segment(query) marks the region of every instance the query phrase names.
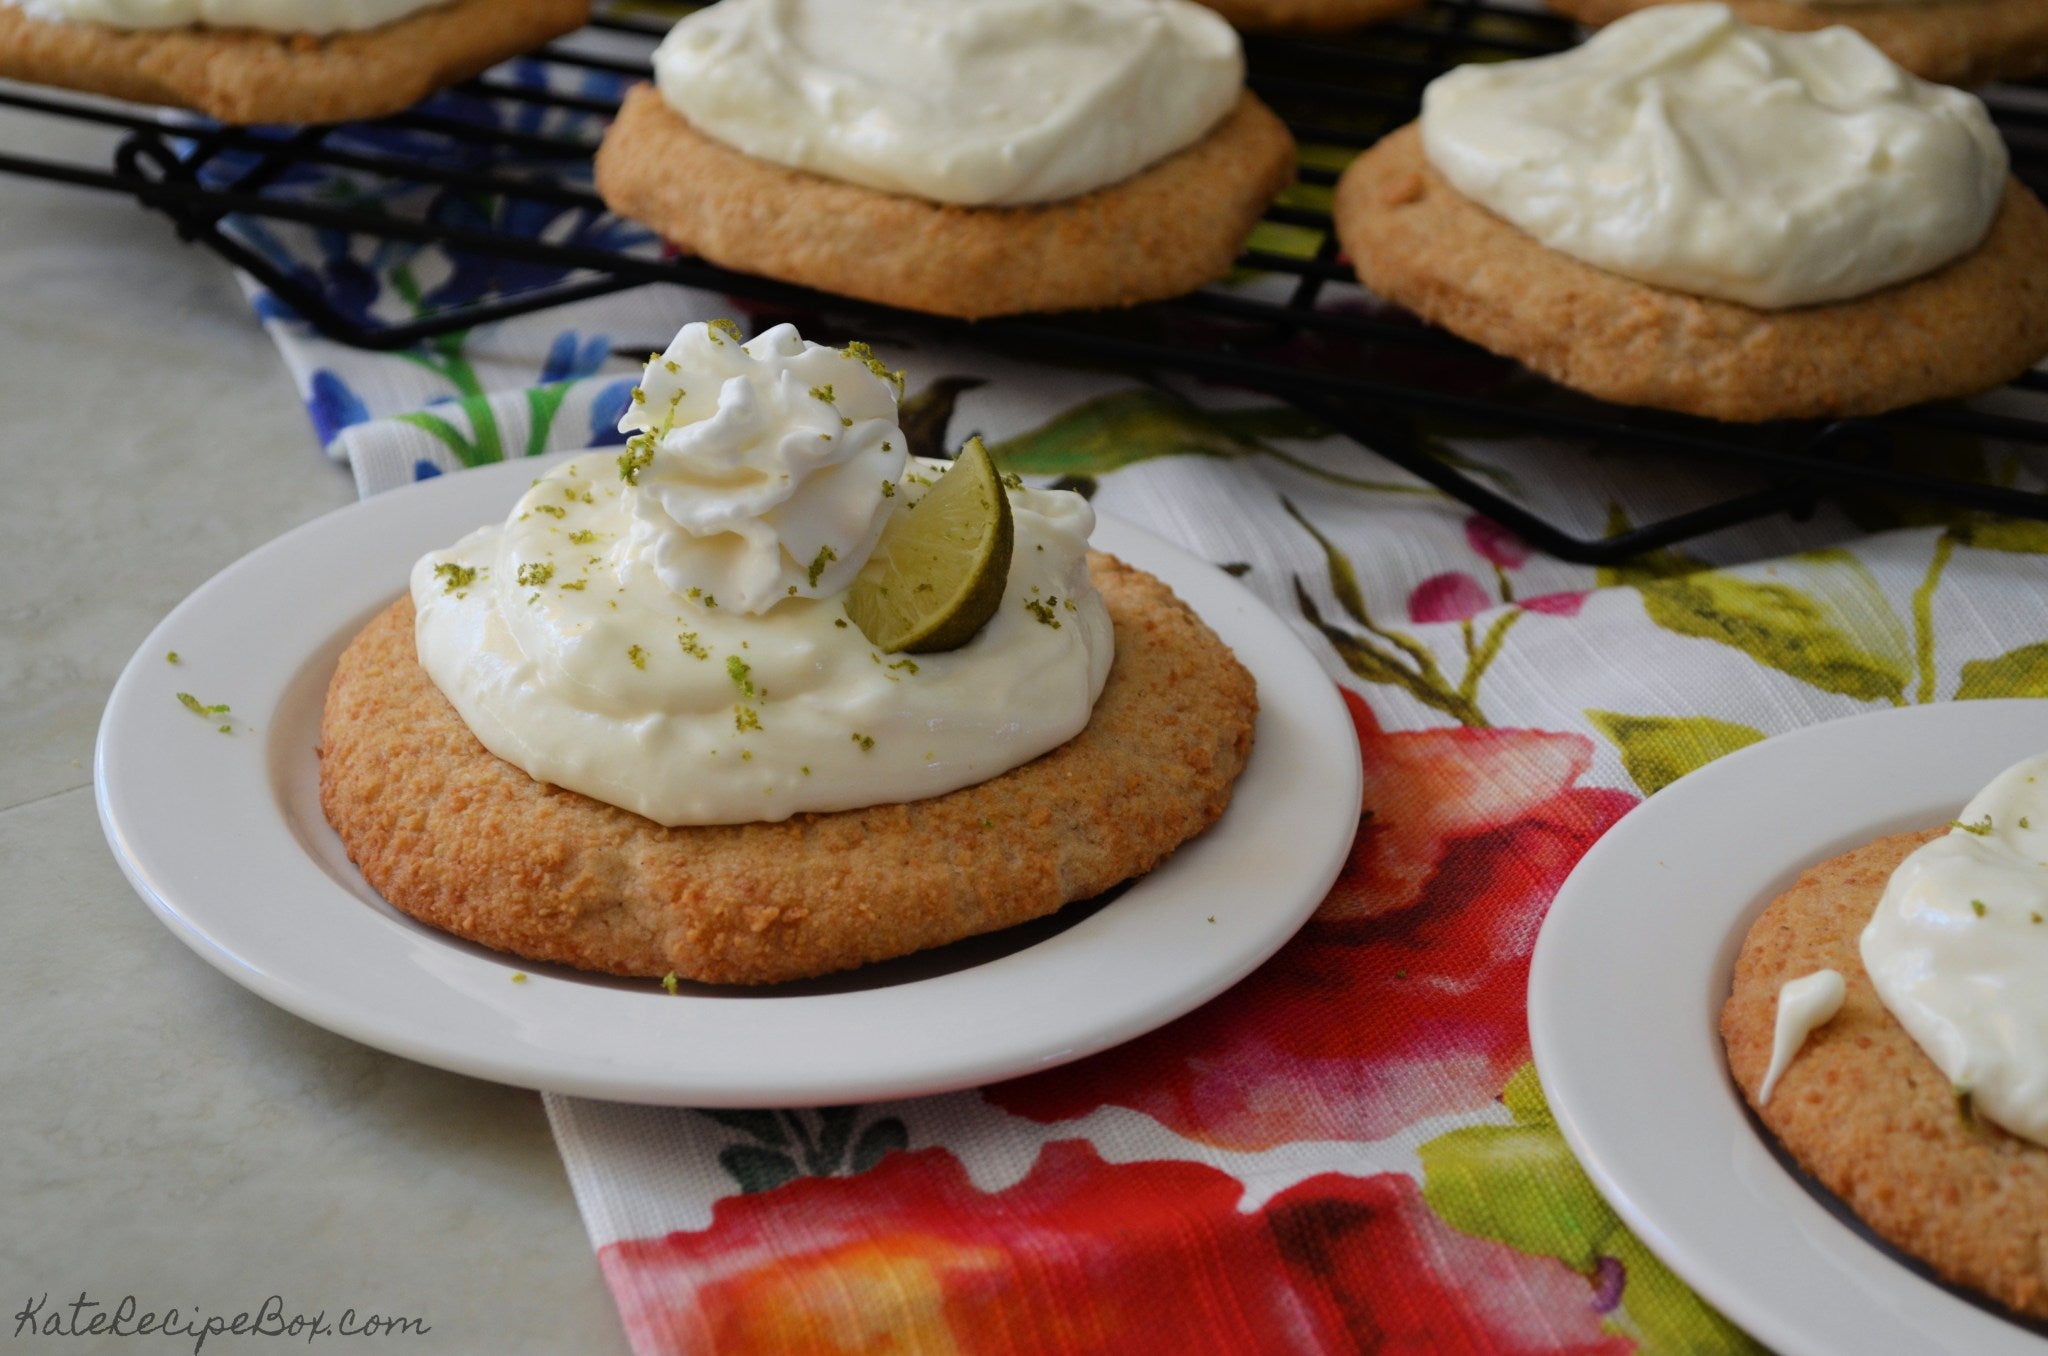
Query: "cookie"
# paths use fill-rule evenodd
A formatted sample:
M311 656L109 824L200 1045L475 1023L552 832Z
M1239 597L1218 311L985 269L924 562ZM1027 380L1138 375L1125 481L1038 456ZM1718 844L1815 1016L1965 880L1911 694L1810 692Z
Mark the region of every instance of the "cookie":
M2014 1137L1981 1118L1964 1120L1948 1080L1881 1003L1860 961L1858 940L1894 868L1913 850L1945 829L1892 835L1814 866L1763 912L1743 943L1720 1024L1731 1072L1752 1105L1770 1062L1779 986L1823 967L1838 970L1846 980L1846 998L1837 1016L1812 1034L1757 1114L1804 1168L1851 1207L1876 1233L1954 1283L1977 1290L2027 1315L2048 1319L2048 1251L2042 1248L2043 1221L2048 1219L2048 1148Z
M1283 32L1325 32L1356 28L1420 10L1424 0L1200 0L1240 30Z
M669 828L604 803L541 783L484 750L416 660L411 598L401 598L352 641L333 676L322 721L322 809L366 879L394 906L433 926L526 958L622 974L753 985L829 973L1035 919L1147 871L1221 815L1250 751L1257 705L1254 682L1220 641L1157 579L1095 554L1090 569L1115 624L1116 660L1087 728L1065 745L989 781L925 800L745 825Z
M0 76L147 103L188 107L227 123L321 123L378 117L405 109L427 95L584 25L589 0L455 0L372 29L322 36L194 27L128 31L99 24L35 19L13 4L0 2Z
M1916 4L1811 5L1792 0L1727 0L1737 18L1762 27L1799 32L1840 25L1855 29L1903 68L1925 79L1965 86L2032 75L2048 69L2048 0L1942 0ZM1680 3L1684 0L1548 0L1552 8L1584 24L1600 27L1653 4Z
M1864 415L1988 390L2018 376L2048 353L2048 209L2013 179L1991 229L1975 250L1931 273L1849 301L1772 311L1670 291L1620 276L1552 250L1457 191L1426 161L1418 128L1410 123L1363 153L1340 178L1333 209L1338 235L1364 286L1418 315L1570 387L1606 400L1743 422Z
M1264 208L1293 177L1294 143L1281 121L1249 93L1199 141L1132 177L1067 201L1019 207L964 207L891 194L756 160L697 131L649 85L632 90L596 156L596 187L614 211L652 227L680 248L719 265L902 308L970 319L1006 314L1117 307L1183 294L1225 275Z

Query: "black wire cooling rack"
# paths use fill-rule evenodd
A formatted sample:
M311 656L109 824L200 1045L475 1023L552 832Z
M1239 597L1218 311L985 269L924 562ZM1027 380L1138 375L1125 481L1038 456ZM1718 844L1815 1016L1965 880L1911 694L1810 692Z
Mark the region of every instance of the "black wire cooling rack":
M0 170L120 193L170 218L181 236L221 254L326 336L366 349L399 349L457 329L656 281L713 290L761 304L970 338L974 343L1232 383L1282 398L1563 559L1600 564L1778 512L1807 513L1823 495L1891 496L2048 520L2048 495L1957 476L1943 469L1939 450L1965 437L2033 448L2048 446L2048 374L2033 372L1983 400L1826 423L1739 426L1601 404L1555 387L1368 297L1340 257L1328 213L1329 190L1351 155L1416 115L1423 85L1450 65L1554 52L1578 39L1567 20L1469 0L1438 0L1415 16L1337 38L1247 38L1250 86L1286 119L1304 150L1298 184L1266 213L1231 283L1124 312L960 322L902 312L716 268L624 233L589 187L590 156L624 86L647 73L647 54L667 23L616 15L594 18L590 29L390 119L342 127L230 128L54 91L0 83L0 108L104 126L121 135L109 167L0 153ZM1489 435L1552 438L1595 449L1703 458L1752 471L1757 488L1609 536L1578 536L1464 471L1424 429L1445 422ZM348 290L259 246L272 223L404 249L435 247L489 283L396 319L345 304ZM2012 151L2015 174L2038 191L2048 184L2048 93L2024 87L1986 95ZM507 204L549 218L539 234L508 226ZM343 196L304 187L334 174L359 186Z

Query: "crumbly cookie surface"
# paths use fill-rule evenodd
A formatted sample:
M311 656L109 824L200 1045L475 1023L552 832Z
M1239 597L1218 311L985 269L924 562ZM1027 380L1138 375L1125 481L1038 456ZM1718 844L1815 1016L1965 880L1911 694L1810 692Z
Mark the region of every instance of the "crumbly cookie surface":
M971 319L1017 313L1120 307L1187 293L1226 274L1263 209L1293 176L1294 142L1279 119L1248 93L1203 139L1129 179L1059 203L1015 207L961 207L886 193L757 160L701 134L647 85L631 91L596 157L596 187L610 207L717 265L903 308Z
M11 4L0 3L0 76L143 102L191 108L227 123L326 123L382 116L408 107L432 92L581 27L588 17L589 0L457 0L368 30L324 36L199 27L126 31L100 24L36 19Z
M392 905L438 928L528 958L623 974L751 984L813 976L911 952L1039 917L1147 871L1221 815L1251 749L1257 704L1254 682L1219 639L1157 579L1096 554L1090 570L1114 621L1117 657L1088 727L1065 745L987 782L917 802L795 817L781 823L669 828L576 793L548 786L485 751L417 662L409 596L382 613L347 647L333 678L322 718L322 808L366 878Z
M1793 32L1810 31L1837 24L1856 29L1901 67L1925 79L1965 86L2034 75L2048 68L2048 0L1940 0L1917 4L1809 5L1793 0L1728 0L1737 17L1751 24ZM1600 27L1653 4L1676 3L1681 0L1548 0L1552 8L1582 23Z
M1337 188L1334 212L1339 238L1365 286L1419 315L1559 382L1607 400L1743 422L1862 415L1981 392L2011 380L2048 354L2048 210L2014 179L1986 238L1970 253L1925 276L1841 303L1768 311L1661 289L1613 274L1552 250L1460 193L1428 164L1413 123L1370 148L1347 169Z
M1357 28L1421 9L1424 0L1199 0L1238 28L1249 31L1300 32L1326 32Z
M1860 961L1858 940L1894 868L1912 849L1945 831L1935 829L1888 836L1813 867L1761 914L1742 946L1720 1023L1732 1074L1752 1105L1770 1061L1778 990L1783 983L1822 968L1836 969L1846 978L1846 999L1836 1018L1813 1033L1757 1114L1804 1168L1851 1207L1875 1232L1954 1282L1982 1292L2024 1314L2048 1319L2048 1149L2010 1135L1980 1118L1966 1123L1947 1079L1883 1006Z

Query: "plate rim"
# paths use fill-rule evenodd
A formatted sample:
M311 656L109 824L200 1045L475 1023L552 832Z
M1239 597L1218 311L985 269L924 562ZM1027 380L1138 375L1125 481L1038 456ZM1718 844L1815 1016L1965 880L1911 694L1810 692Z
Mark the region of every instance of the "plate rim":
M1888 1350L1945 1351L1958 1341L1980 1356L2039 1356L2048 1346L2037 1334L1905 1267L1831 1213L1782 1163L1751 1118L1728 1073L1715 1026L1740 938L1772 895L1819 860L1912 823L1938 823L2017 757L2013 726L2028 728L2048 748L2048 700L2006 698L1943 702L1862 712L1777 735L1722 757L1648 797L1589 849L1556 894L1532 955L1528 1007L1533 1057L1553 1116L1569 1147L1608 1204L1651 1251L1731 1321L1784 1356L1822 1356L1853 1349ZM1694 1000L1657 1004L1676 977L1705 982L1711 1038L1711 1078L1702 1081L1697 1048L1679 1063L1688 1108L1711 1087L1714 1096L1693 1148L1723 1151L1690 1159L1683 1167L1762 1195L1780 1208L1761 1221L1781 1238L1805 1238L1813 1248L1712 1252L1699 1237L1748 1209L1741 1192L1711 1197L1720 1216L1709 1225L1675 1211L1657 1133L1616 1126L1605 1085L1631 1075L1602 1059L1615 1055L1613 1043L1587 1043L1585 1022L1597 1000L1615 987L1584 984L1595 924L1627 923L1601 895L1660 848L1684 866L1700 867L1705 844L1684 855L1679 822L1731 858L1721 834L1698 832L1698 818L1724 797L1731 802L1772 776L1842 780L1899 765L1906 741L1947 747L1957 765L1939 767L1930 788L1860 780L1865 800L1830 806L1813 822L1786 831L1807 845L1797 856L1725 867L1757 882L1747 896L1717 902L1683 925L1705 934L1721 919L1719 944L1706 956L1675 958L1633 986L1644 998L1605 1014L1616 1029L1647 1017L1668 1022ZM1870 1326L1844 1340L1840 1313L1825 1317L1782 1301L1772 1286L1785 1281L1788 1265L1797 1281L1831 1302L1860 1304Z
M269 657L239 660L256 699L233 715L247 746L204 743L221 737L168 700L172 687L198 686L217 664L196 664L189 643L177 669L163 659L180 635L252 617L220 610L379 536L390 539L370 552L410 560L501 514L535 471L580 453L567 452L464 471L344 506L285 532L218 571L154 626L124 668L103 711L94 757L95 801L108 846L137 895L179 940L243 987L318 1026L415 1061L514 1085L622 1101L705 1106L792 1106L892 1099L970 1087L1055 1066L1142 1034L1220 994L1277 951L1321 903L1346 858L1362 792L1362 765L1338 686L1287 622L1225 572L1140 527L1100 514L1094 542L1161 576L1227 639L1259 680L1262 700L1252 760L1223 819L1125 892L1146 900L1161 889L1208 890L1198 871L1253 853L1278 882L1255 903L1262 921L1226 919L1213 944L1195 933L1200 979L1163 1002L1159 981L1139 995L1096 984L1115 1020L1069 1021L1065 1031L1017 1039L1032 1053L958 1058L919 1077L903 1068L692 1083L688 1074L586 1065L515 1042L505 1050L451 1049L452 1033L402 1029L350 987L360 976L310 983L294 941L254 938L234 907L202 892L225 889L218 865L203 871L160 841L179 807L150 812L137 799L164 788L169 753L137 744L147 734L200 761L195 780L232 783L240 833L261 842L246 858L261 867L286 862L278 889L326 887L368 915L376 913L293 838L299 867L290 866L276 831L295 834L280 786L255 796L250 782L275 777L271 717L322 650L364 613L364 596L395 597L403 587L405 566L389 573L385 588L339 581L283 625L293 636L326 625L325 639ZM1127 946L1129 928L1095 927L1107 908L1046 940L968 970L847 994L769 997L773 1003L832 1004L836 1018L902 1022L889 997L912 990L942 1006L976 1003L962 977L1011 966L1074 933ZM435 935L384 907L384 925L418 934L403 959L429 971L428 983L473 985L487 967L502 990L507 972L529 964ZM1256 803L1234 817L1250 788L1313 783L1316 801L1290 806L1305 820L1297 850L1265 862L1259 840L1240 841L1248 825L1275 815ZM554 985L591 994L608 987L536 975L519 987L522 1002ZM763 998L683 995L681 1005L760 1004ZM602 997L575 1002L552 996L578 1022L589 1005L630 1009ZM1284 748L1310 758L1307 776L1274 766ZM633 1020L675 1027L678 999L656 994L669 1011ZM448 973L417 946L421 938L455 958ZM982 985L1006 995L1014 985L1007 971ZM1088 969L1066 944L1056 964ZM506 998L479 991L474 1001L502 1009ZM737 1016L721 1012L709 1030L732 1026Z

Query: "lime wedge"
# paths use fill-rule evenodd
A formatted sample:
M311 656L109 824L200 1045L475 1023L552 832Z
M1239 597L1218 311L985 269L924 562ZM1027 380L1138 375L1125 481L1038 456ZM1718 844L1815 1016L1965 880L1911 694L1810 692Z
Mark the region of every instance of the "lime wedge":
M978 437L969 441L951 467L914 506L899 507L884 528L876 548L847 591L846 614L879 649L892 652L929 653L957 649L973 638L996 612L1005 591L1013 547L1013 521L1007 493L985 447Z

